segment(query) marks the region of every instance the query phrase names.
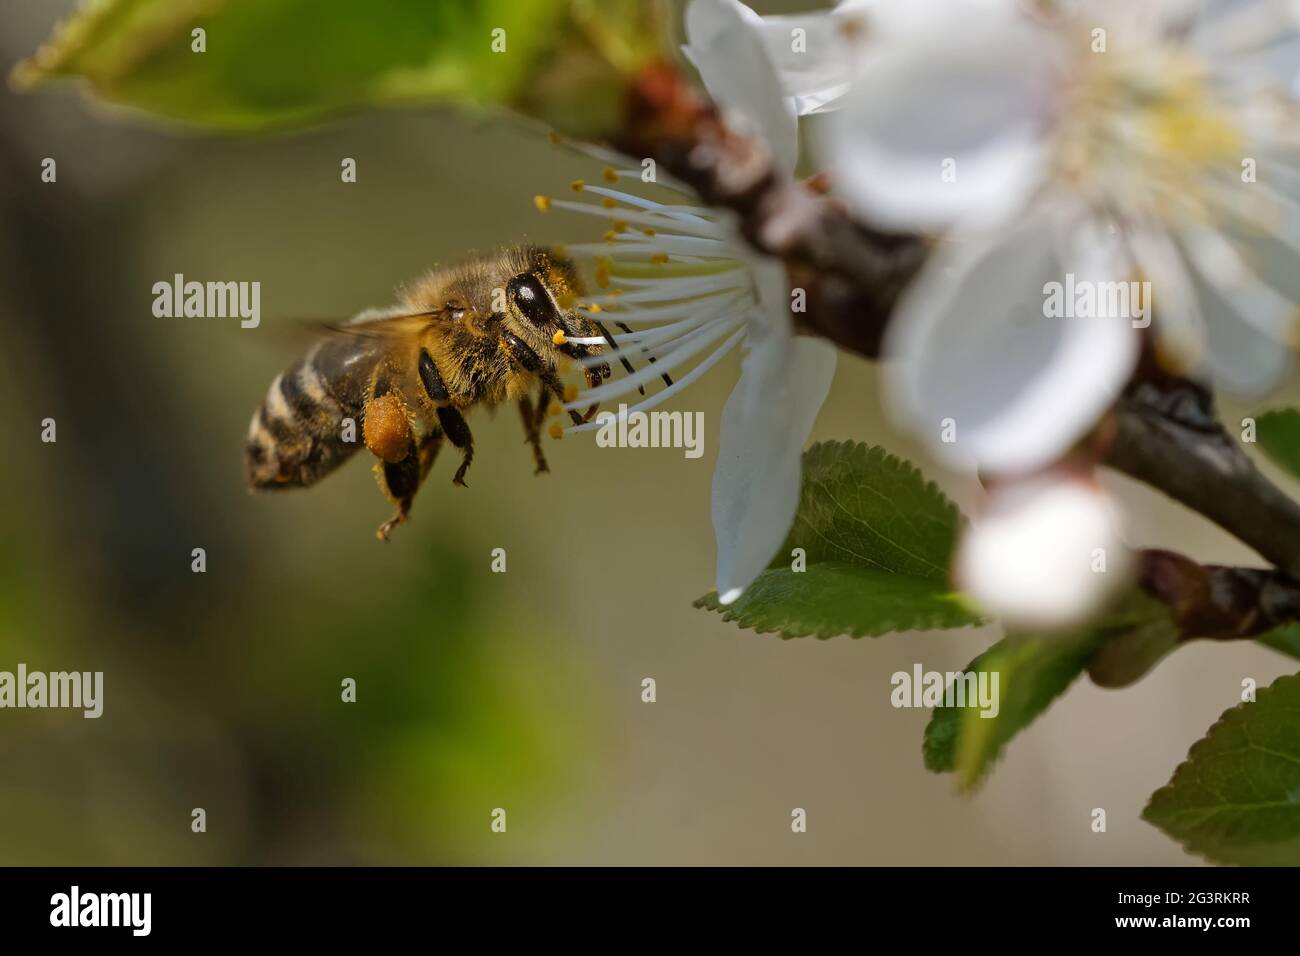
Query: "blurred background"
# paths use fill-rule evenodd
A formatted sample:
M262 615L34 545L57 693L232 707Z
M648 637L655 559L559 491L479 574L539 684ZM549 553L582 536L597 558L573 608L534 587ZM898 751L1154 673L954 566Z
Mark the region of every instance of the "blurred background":
M1124 692L1080 684L1012 744L984 790L967 800L921 764L921 734L930 714L890 706L890 674L914 666L957 671L998 636L993 630L796 642L744 632L689 604L712 587L714 549L708 502L719 411L737 375L735 355L689 390L682 407L706 412L706 455L695 461L672 449L599 449L588 434L547 445L552 474L536 478L513 411L473 418L477 452L468 490L450 486L455 457L444 453L405 526L386 547L373 534L390 510L360 459L309 491L253 498L245 490L240 454L247 423L274 375L303 351L295 318L341 318L392 301L394 287L432 265L509 240L589 240L592 222L532 210L534 193L556 193L596 168L509 124L437 111L369 112L293 135L239 140L190 136L61 90L20 97L0 92L0 430L0 670L103 670L106 702L99 721L65 710L0 710L0 864L1028 864L1174 864L1195 862L1138 816L1145 801L1252 676L1262 686L1295 664L1257 645L1191 645ZM966 508L977 490L885 429L871 365L846 355L813 437L877 442L916 462ZM1134 545L1162 544L1208 560L1251 563L1254 556L1216 529L1143 487L1117 479ZM151 285L181 272L189 279L261 281L263 323L153 317ZM0 8L3 69L35 49L70 1L13 0ZM40 182L42 158L57 159L58 183ZM791 833L791 808L807 809L808 832ZM342 158L356 158L358 182L340 183ZM492 549L507 549L508 573L491 573ZM207 573L190 572L194 547L207 549ZM642 678L657 680L657 703L641 702ZM341 680L357 680L357 703L340 701ZM57 444L40 442L45 417L57 420ZM508 811L506 834L489 830L495 807ZM190 831L194 807L207 810L207 833ZM1094 807L1107 810L1107 833L1090 831Z

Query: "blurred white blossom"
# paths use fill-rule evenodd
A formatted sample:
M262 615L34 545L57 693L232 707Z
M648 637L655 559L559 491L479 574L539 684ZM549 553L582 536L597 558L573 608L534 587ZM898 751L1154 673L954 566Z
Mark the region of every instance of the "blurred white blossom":
M773 82L784 102L783 114L791 118L835 109L849 90L860 51L856 40L864 24L862 13L887 0L844 0L831 10L762 17L738 0L710 0L688 6L686 23L689 43L682 50L700 72L713 98L728 105L751 100L764 99L756 112L771 109ZM766 50L766 57L757 61L750 59L752 38L756 36ZM739 58L724 55L734 51Z
M1081 622L1130 582L1134 558L1116 531L1116 518L1106 492L1086 477L1045 474L995 485L982 511L965 531L959 543L954 571L958 584L978 602L981 608L1012 629L1056 629Z
M1206 371L1227 390L1261 394L1282 379L1296 341L1300 293L1300 5L1293 0L1097 0L1032 4L993 0L928 0L922 3L886 3L863 11L865 52L856 59L852 86L829 125L827 144L835 187L867 221L889 229L944 232L946 238L896 312L889 330L887 392L904 421L919 429L942 458L997 470L1026 471L1048 464L1088 431L1128 378L1137 355L1137 333L1127 315L1048 319L1044 312L1045 284L1070 275L1105 284L1149 281L1155 302L1157 340L1164 358L1188 372Z

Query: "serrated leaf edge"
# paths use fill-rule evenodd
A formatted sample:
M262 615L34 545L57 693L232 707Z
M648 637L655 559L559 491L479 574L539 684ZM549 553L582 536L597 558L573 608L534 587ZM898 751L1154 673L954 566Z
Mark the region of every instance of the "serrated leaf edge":
M1153 805L1158 797L1174 788L1180 776L1191 769L1198 756L1210 743L1210 739L1219 728L1244 718L1248 708L1257 705L1264 696L1271 693L1278 684L1284 681L1300 680L1300 673L1278 677L1273 683L1258 691L1254 702L1242 701L1224 711L1199 739L1192 744L1186 756L1175 769L1168 782L1160 787L1150 795L1140 815L1143 820L1180 845L1187 853L1217 865L1241 865L1214 858L1208 851L1192 846L1191 840L1171 833L1149 816Z

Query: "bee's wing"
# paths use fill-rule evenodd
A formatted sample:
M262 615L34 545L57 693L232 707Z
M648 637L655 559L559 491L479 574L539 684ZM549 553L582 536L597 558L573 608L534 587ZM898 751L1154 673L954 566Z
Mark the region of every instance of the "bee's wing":
M413 312L404 307L368 310L344 322L327 322L307 323L314 326L317 335L337 335L384 339L402 339L417 335L438 319L440 311L425 311Z
M330 356L341 362L340 374L344 374L357 363L365 364L385 359L393 377L392 386L405 394L412 394L418 387L416 376L421 337L440 318L437 312L412 312L406 308L367 311L347 322L339 324L324 323L315 325L316 340L322 344L313 352L323 362Z
M273 323L263 323L263 329L269 329L269 334L262 337L263 342L298 346L304 348L315 342L332 339L377 340L403 341L417 335L439 319L439 313L434 311L414 312L405 307L388 309L372 309L346 320L311 318L289 318Z

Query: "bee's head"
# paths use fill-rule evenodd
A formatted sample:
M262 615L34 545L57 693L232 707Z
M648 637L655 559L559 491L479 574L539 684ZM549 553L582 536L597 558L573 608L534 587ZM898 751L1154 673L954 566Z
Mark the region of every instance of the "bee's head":
M528 268L515 274L505 286L507 319L515 332L543 358L553 363L561 356L582 360L602 354L606 348L597 342L574 342L569 339L587 340L603 337L603 330L576 309L576 301L581 292L581 285L572 262L546 249L531 249L526 252ZM607 363L594 364L583 362L589 383L595 384L611 374Z

